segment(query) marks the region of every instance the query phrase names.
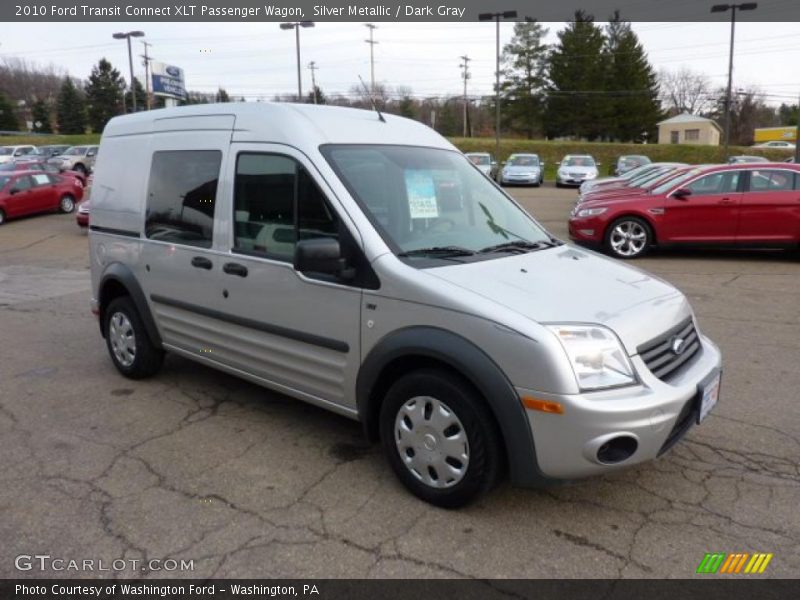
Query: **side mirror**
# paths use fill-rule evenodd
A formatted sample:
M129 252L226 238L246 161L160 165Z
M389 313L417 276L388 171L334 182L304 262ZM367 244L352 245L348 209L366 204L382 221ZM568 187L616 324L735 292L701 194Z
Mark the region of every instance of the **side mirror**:
M681 200L686 200L692 193L690 189L684 188L679 188L672 194L674 198Z
M300 240L296 243L294 258L294 269L303 273L315 273L338 276L344 278L351 278L351 270L345 268L345 262L341 255L340 243L334 238L325 237Z

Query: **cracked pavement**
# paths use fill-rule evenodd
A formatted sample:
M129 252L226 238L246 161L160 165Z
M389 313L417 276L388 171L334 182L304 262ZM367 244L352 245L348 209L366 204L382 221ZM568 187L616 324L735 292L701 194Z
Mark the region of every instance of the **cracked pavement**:
M506 483L478 503L460 511L438 510L411 497L394 478L378 447L365 444L359 424L177 357L169 356L159 377L139 382L125 380L114 370L89 307L87 240L70 215L49 215L9 222L0 228L0 535L0 577L92 576L84 572L17 572L13 564L16 555L42 553L69 559L193 559L194 571L168 573L172 577L464 577L468 578L605 577L691 577L706 552L771 552L775 555L763 577L796 577L800 571L800 373L795 365L800 352L800 261L796 255L768 252L660 252L634 263L676 284L692 301L702 329L723 348L725 371L720 402L710 417L660 460L609 476L539 491L514 489ZM566 238L566 219L575 191L544 188L511 190L554 234ZM118 576L159 577L166 573L122 571Z

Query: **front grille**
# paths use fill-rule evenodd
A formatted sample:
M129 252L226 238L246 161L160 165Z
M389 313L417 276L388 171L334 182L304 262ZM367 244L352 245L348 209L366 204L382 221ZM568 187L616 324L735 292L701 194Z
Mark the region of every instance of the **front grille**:
M701 348L699 336L691 317L680 324L658 337L639 347L638 351L640 356L650 371L658 378L666 381L679 374L682 367L688 366L693 358L697 356ZM675 351L677 340L684 340L678 352Z

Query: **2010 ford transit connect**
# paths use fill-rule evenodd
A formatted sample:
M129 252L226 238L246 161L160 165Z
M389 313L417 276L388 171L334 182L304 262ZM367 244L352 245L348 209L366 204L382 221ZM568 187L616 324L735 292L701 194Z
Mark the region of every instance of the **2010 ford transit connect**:
M534 486L603 473L658 457L708 414L718 397L721 361L717 347L701 334L686 298L672 286L641 271L558 241L444 139L418 122L370 111L292 104L218 104L151 111L112 119L103 133L94 182L90 239L94 311L116 368L125 376L139 378L155 374L169 351L361 421L370 439L380 440L396 476L416 495L439 506L458 507L491 488L506 469L515 485Z

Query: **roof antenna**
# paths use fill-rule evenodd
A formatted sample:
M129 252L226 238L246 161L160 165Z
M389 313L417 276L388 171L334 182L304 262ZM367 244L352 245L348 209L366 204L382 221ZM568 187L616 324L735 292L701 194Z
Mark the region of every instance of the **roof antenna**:
M380 121L385 123L386 121L378 108L376 103L374 97L360 75L358 77L368 96L370 100L373 109L377 114Z

